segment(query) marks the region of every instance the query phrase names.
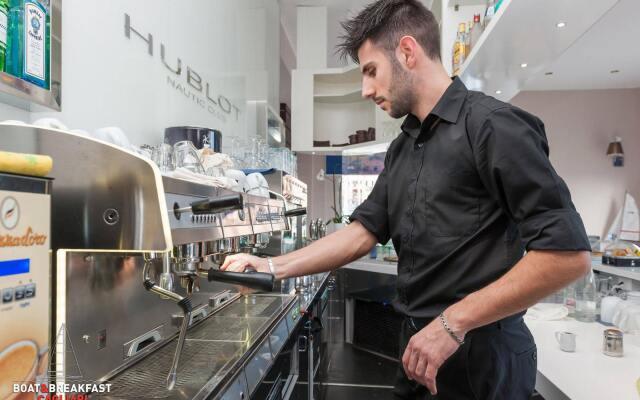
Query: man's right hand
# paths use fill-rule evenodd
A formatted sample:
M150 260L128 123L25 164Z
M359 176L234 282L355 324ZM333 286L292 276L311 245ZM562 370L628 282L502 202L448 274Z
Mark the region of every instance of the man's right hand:
M230 255L226 257L224 263L220 266L220 270L232 272L243 272L247 269L253 269L259 272L271 273L270 272L268 265L267 259L258 257L252 255L239 253L239 254Z

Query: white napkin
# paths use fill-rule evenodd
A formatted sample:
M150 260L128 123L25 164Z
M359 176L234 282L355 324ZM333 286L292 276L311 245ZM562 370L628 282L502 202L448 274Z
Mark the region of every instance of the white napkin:
M231 159L228 155L222 153L204 154L202 150L198 150L199 155L205 170L214 167L225 169L233 168L233 163Z
M185 168L179 168L177 169L166 173L167 176L201 184L228 189L230 190L242 192L241 188L235 180L227 177L214 177L193 172Z
M549 303L539 303L531 307L530 307L524 317L532 320L547 321L561 320L567 316L569 312L567 308L563 304Z
M247 174L246 182L245 191L250 194L254 195L269 198L269 188L268 183L264 177L261 173L253 173L248 175Z

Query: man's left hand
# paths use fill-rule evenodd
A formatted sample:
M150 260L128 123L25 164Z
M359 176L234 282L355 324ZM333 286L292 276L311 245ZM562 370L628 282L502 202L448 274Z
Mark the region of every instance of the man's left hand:
M437 394L436 377L438 370L443 363L458 349L459 345L455 339L445 330L440 320L437 318L430 323L410 338L402 359L403 367L408 378L426 386L432 395Z

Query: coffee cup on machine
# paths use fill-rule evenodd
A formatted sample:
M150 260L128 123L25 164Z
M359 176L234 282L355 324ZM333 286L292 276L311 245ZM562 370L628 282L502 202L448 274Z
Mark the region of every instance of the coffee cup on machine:
M0 351L0 399L8 400L12 400L18 397L20 393L14 393L13 388L13 384L29 384L34 383L40 363L43 357L48 351L48 347L38 348L37 344L30 340L22 340L11 344Z

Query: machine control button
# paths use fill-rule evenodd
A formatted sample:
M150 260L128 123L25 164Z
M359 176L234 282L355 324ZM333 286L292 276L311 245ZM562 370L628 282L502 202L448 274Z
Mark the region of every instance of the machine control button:
M25 294L24 292L25 298L30 298L35 297L36 291L36 285L37 284L33 283L28 285L25 287Z
M7 288L2 290L2 302L4 303L8 303L12 301L13 301L13 296L14 292L13 288Z
M24 299L25 295L25 286L19 286L15 288L14 295L14 299L16 300L20 300Z

